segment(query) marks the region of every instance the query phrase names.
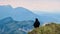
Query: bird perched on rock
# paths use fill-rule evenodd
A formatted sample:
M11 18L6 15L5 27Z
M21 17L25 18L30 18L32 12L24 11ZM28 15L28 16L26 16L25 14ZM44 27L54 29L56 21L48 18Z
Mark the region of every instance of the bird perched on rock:
M40 24L40 23L36 17L34 24L33 23L34 28L38 28Z

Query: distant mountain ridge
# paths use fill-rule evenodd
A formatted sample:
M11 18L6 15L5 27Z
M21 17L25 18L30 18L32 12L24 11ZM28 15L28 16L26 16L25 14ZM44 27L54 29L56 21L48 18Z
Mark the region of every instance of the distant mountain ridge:
M21 7L15 8L13 8L9 5L5 6L0 6L0 34L10 34L13 33L11 34L18 33L19 34L24 33L25 34L25 33L33 28L33 25L35 18L39 18L38 15L35 14L29 10L25 8ZM23 30L20 30L21 29ZM8 33L6 33L6 32L7 32Z
M56 22L56 23L60 22L60 18L59 20L60 16L56 14L50 14L42 12L41 13L39 12L41 14L38 15L27 9L23 7L12 8L10 5L2 5L4 6L0 6L0 19L6 18L7 17L11 17L15 20L18 21L22 21L27 20L25 21L30 20L35 20L33 19L38 18L42 25L44 22Z
M8 34L12 34L10 33L14 34L16 31L16 34L26 33L25 31L24 33L25 30L28 31L33 28L33 24L35 20L35 18L38 18L40 22L41 25L45 23L43 22L57 22L55 23L60 22L60 20L55 19L53 14L53 17L49 15L45 16L44 14L40 14L38 15L27 9L22 7L13 8L9 5L4 6L6 5L3 6L0 6L0 34L2 33L3 34L3 33L6 34L4 33ZM22 30L19 29L23 29L23 31ZM7 31L8 33L6 33ZM58 16L59 16L59 15L58 14Z
M0 6L0 19L6 17L11 17L16 20L18 21L29 20L33 20L38 16L29 10L25 8L21 7L13 8L9 5L6 6Z
M12 34L16 33L20 34L24 33L25 34L26 33L33 28L33 25L34 21L33 20L23 21L16 21L11 18L12 17L9 17L5 18L1 20L0 21L0 34L4 34L2 33L6 34L9 33L7 34L11 34L12 33ZM14 32L12 32L12 31L13 31ZM8 33L6 33L6 32L7 32Z
M48 13L41 12L41 14L38 15L32 12L33 12L23 7L12 8L10 5L4 5L4 6L0 6L0 19L5 18L5 17L12 17L13 19L17 21L23 21L26 20L27 21L27 20L35 20L35 18L38 18L42 25L44 22L57 22L57 23L60 22L60 19L59 18L60 18L60 16L56 14L48 14ZM43 14L42 14L43 13Z

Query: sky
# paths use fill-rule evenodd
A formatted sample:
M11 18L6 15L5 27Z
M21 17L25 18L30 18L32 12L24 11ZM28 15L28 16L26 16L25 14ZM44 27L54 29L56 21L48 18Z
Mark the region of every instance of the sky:
M0 0L0 5L10 5L14 8L19 7L23 7L28 9L31 10L36 11L34 10L38 11L42 11L53 12L58 12L56 11L60 12L60 0Z

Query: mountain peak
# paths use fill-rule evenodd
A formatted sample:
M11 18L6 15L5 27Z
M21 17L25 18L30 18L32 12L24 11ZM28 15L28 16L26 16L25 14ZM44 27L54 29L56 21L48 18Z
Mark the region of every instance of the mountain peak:
M14 9L20 8L18 9L22 8L20 9L26 9L23 7L18 7Z
M12 6L10 5L1 5L0 8L2 7L5 8L3 7L8 8L12 8Z
M31 11L23 7L19 7L15 8L15 10L20 11L27 12L31 12Z
M10 17L8 17L9 16L13 17L14 20L16 20L16 21L22 21L22 20L34 20L36 16L32 11L30 11L30 10L23 7L17 7L17 8L9 8L9 7L12 7L10 5L7 5L7 6L2 6L2 7L0 6L0 15L1 17L6 17L7 16L8 17L7 20L9 19L10 20ZM6 19L6 18L5 19Z
M7 17L3 19L0 21L5 21L3 22L8 21L13 21L12 17Z
M8 18L4 18L7 19L12 19L12 17L6 17Z

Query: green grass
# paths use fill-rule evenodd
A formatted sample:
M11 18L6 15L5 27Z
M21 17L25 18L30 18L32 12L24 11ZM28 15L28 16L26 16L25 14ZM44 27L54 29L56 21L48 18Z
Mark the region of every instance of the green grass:
M30 32L27 33L30 34L60 34L60 24L50 23L51 24L47 24L44 26L40 26L39 28L35 28Z

